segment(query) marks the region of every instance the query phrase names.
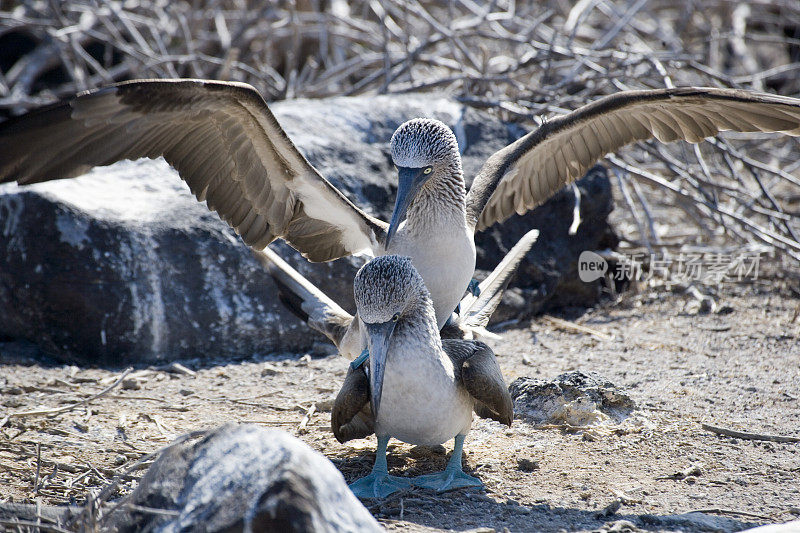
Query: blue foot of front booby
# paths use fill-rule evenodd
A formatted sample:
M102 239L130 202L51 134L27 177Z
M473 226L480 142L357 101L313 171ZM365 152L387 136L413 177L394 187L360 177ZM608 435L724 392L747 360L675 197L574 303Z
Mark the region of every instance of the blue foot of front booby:
M379 472L373 471L368 475L350 484L349 487L356 497L360 499L376 498L381 499L385 498L395 492L412 487L410 481L407 479L395 476L391 476L384 472Z
M399 490L410 488L411 484L408 479L400 477L388 475L388 471L386 459L386 449L389 441L389 437L378 438L378 443L375 463L370 474L351 483L349 487L356 497L361 499L374 498L382 499Z
M453 453L444 471L436 474L429 474L416 477L411 480L414 486L426 488L442 492L459 488L472 487L482 488L484 484L477 478L469 475L463 472L461 464L462 451L465 435L457 435L455 439L455 444Z

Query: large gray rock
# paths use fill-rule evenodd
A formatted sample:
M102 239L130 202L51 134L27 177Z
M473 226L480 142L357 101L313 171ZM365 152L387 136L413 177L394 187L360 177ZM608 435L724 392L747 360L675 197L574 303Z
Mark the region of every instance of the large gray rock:
M136 488L113 512L104 517L99 529L103 531L128 532L193 532L198 531L319 532L383 531L381 527L348 488L342 475L329 460L299 440L280 430L246 425L238 426L230 424L219 428L195 444L181 444L167 449L147 471ZM161 512L137 511L136 506Z
M257 352L308 350L321 339L279 304L274 286L235 234L192 196L185 185L163 161L142 160L96 169L84 177L22 188L12 185L0 186L0 338L28 339L61 360L107 364L134 361L154 362L179 358L248 356ZM375 215L388 220L396 192L396 179L387 144L394 129L410 117L431 116L447 122L456 133L463 152L465 172L471 179L487 156L524 133L519 127L505 124L490 115L464 107L453 101L430 96L412 95L281 102L272 106L285 129L314 165L356 203ZM575 201L569 188L532 213L496 226L478 236L478 268L489 270L528 229L538 227L542 235L520 268L519 287L498 314L503 320L540 310L551 302L590 305L599 295L599 284L582 284L574 273L578 253L615 244L606 220L612 204L609 183L602 169L581 180L583 223L574 237L567 234ZM321 264L310 264L282 243L274 246L303 274L352 312L352 278L363 259L352 258Z

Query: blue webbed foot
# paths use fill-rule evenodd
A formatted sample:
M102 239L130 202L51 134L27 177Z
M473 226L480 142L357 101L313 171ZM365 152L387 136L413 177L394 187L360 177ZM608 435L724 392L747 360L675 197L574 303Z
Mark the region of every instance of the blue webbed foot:
M416 486L435 490L441 492L460 488L473 487L482 488L483 484L480 480L463 472L461 464L463 446L465 435L460 434L455 437L455 444L453 452L444 471L436 474L422 475L410 480Z
M374 471L368 475L353 482L349 487L356 497L361 499L374 498L384 498L397 491L408 488L412 485L409 480L405 478L395 476L391 476L386 473Z
M472 487L483 488L482 482L477 478L464 473L460 468L456 469L447 468L439 473L419 476L411 479L412 485L430 489L440 492L468 487Z
M361 499L374 498L384 498L397 491L411 487L410 479L388 475L386 456L386 450L390 437L386 436L380 436L378 440L375 463L370 474L351 483L349 487L356 497Z

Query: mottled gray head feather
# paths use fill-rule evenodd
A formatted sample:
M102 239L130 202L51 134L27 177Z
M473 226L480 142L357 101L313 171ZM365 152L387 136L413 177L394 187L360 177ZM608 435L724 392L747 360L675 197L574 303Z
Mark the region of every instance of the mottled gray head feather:
M359 315L364 322L371 323L382 323L391 320L395 313L401 313L410 305L417 304L420 298L429 297L427 289L421 276L414 267L409 257L393 255L386 255L373 259L361 268L356 275L354 281L354 296Z
M438 163L452 163L454 158L460 161L458 144L455 136L449 127L438 120L417 118L404 123L393 133L390 143L393 162L399 167L421 168Z

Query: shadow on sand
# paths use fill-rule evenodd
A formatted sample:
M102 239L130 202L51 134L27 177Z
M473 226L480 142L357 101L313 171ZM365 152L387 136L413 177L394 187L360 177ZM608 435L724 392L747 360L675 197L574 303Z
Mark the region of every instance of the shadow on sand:
M696 512L681 514L663 515L626 513L623 509L605 514L603 509L589 510L555 506L547 504L526 505L511 499L500 503L482 490L464 489L441 493L415 488L398 492L383 500L361 500L373 515L386 523L401 521L410 522L423 527L458 531L490 528L496 531L529 532L588 531L596 530L625 532L630 531L739 531L758 526L764 522L743 521L728 517ZM387 458L390 474L410 477L442 470L449 456L440 450L414 449L410 452L400 453L390 445ZM344 457L330 458L349 482L368 474L374 461L374 450L364 450ZM482 477L481 473L464 464L464 470L471 475Z

